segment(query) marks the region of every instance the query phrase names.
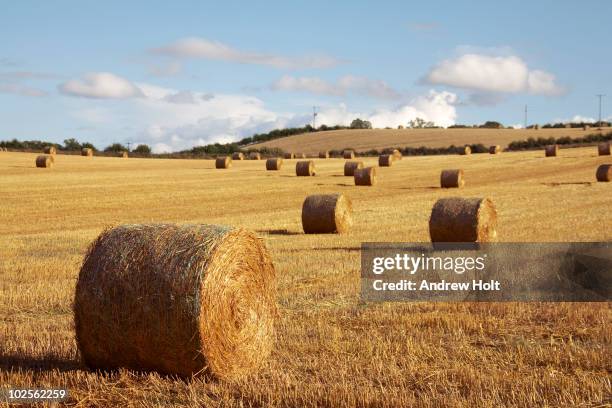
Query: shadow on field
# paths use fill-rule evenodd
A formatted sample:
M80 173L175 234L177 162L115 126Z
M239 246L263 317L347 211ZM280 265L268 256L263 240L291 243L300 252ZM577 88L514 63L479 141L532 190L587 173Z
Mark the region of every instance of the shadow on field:
M581 185L590 186L594 183L592 182L551 182L547 183L540 183L543 185L551 187L556 187L566 185Z
M64 359L53 356L44 356L38 357L14 354L7 354L0 352L0 369L5 370L26 370L41 371L58 370L63 372L77 370L81 368L80 364L78 360L72 360Z
M402 187L398 189L407 190L439 190L442 188L438 186L426 186L424 187Z
M286 229L271 229L269 230L256 230L256 232L260 233L264 233L270 235L304 235L300 232L293 231L289 231Z
M354 186L354 185L343 183L339 183L335 185L337 186L346 187L350 187Z

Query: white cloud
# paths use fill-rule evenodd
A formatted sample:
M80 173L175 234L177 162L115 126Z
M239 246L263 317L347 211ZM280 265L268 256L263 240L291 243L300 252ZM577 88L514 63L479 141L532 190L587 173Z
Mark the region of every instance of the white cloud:
M567 118L563 119L557 118L552 121L552 123L592 123L597 122L597 119L590 117L579 115L574 115L571 119L567 119Z
M455 58L445 60L434 66L426 76L425 81L431 84L445 85L477 91L509 93L519 93L524 92L551 96L562 94L565 90L556 83L555 75L539 70L530 70L525 62L517 56L493 56L469 53Z
M126 79L107 72L92 72L84 75L82 79L72 79L61 84L57 87L61 93L72 96L103 99L125 99L142 96L141 90L136 86Z
M6 93L18 95L22 96L41 97L48 96L47 92L39 89L19 84L13 83L8 83L4 84L0 83L0 93Z
M290 91L307 92L322 95L343 96L350 93L382 99L393 99L397 98L401 95L382 80L374 80L364 77L348 75L340 78L334 83L329 82L317 77L296 77L285 75L271 85L271 89L279 91Z
M198 58L248 64L254 64L271 66L277 68L289 69L308 68L327 68L332 67L340 63L338 59L330 56L322 55L293 57L239 50L217 41L212 41L202 38L193 37L181 39L169 45L151 50L153 53L175 57L186 58Z

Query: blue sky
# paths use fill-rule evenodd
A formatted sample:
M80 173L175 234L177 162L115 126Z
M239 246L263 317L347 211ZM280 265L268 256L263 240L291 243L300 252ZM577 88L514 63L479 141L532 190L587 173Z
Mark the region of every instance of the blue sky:
M498 120L507 125L522 125L524 104L529 105L529 123L598 117L596 93L604 93L604 118L612 117L612 54L610 50L612 2L604 1L458 2L454 1L404 2L267 2L263 4L232 2L70 2L66 1L42 2L25 1L4 3L0 21L0 139L44 139L59 142L71 136L103 147L114 142L149 143L157 151L169 151L217 141L225 142L282 126L301 126L309 121L313 104L319 109L319 124L346 124L356 116L369 119L378 127L403 125L419 116L443 126Z

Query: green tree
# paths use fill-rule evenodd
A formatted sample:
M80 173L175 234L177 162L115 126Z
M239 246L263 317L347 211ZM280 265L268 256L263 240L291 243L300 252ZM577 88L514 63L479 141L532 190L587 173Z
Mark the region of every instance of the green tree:
M83 148L90 148L94 151L97 151L96 147L91 143L89 142L85 142L81 144L82 149Z
M62 142L64 143L63 149L69 151L77 151L82 149L82 145L74 138L68 138L70 139L66 139Z
M120 152L127 151L127 147L119 143L115 143L108 146L103 150L106 152L114 152L118 153Z
M137 153L145 155L149 155L151 153L151 149L148 145L144 144L140 144L133 150L136 154Z
M372 129L372 125L370 121L359 119L361 118L356 118L351 122L350 127L352 129Z

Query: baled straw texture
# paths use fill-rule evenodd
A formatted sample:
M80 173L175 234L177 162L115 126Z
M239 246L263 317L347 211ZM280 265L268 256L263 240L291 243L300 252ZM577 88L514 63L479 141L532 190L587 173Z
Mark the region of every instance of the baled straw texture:
M232 160L244 160L244 157L245 159L244 153L240 152L234 152L232 155Z
M275 270L264 244L256 235L245 230L213 225L124 225L103 232L90 247L79 274L74 303L74 314L77 344L83 361L91 369L115 369L121 367L143 371L152 371L184 377L203 374L225 379L233 379L254 371L267 357L271 351L275 317L277 313L275 301Z
M57 154L56 153L56 147L54 146L46 146L43 151L44 154L53 155Z
M354 174L354 179L355 185L362 186L372 186L376 184L377 180L377 172L376 167L366 167L368 168L355 169Z
M439 199L433 206L429 222L430 237L432 242L490 242L496 240L497 214L495 207L491 200L487 198L468 198L453 197Z
M545 148L545 157L553 157L557 156L559 148L558 145L554 144L556 145L547 145Z
M284 159L294 159L295 157L294 153L285 153L284 155Z
M249 155L249 159L252 160L261 160L261 154L258 152L251 152Z
M266 170L281 170L282 165L283 163L283 159L281 158L270 158L266 160Z
M610 142L606 142L608 143L600 143L598 146L598 153L600 156L607 155L611 155L611 146Z
M584 125L583 128L584 132L585 131L590 129L590 125Z
M612 164L603 164L598 167L598 168L596 172L596 177L597 181L602 182L608 182L612 181Z
M491 154L499 154L501 151L501 147L498 145L492 145L491 147L490 145L489 152Z
M128 158L129 156L128 152L127 151L123 151L118 154L118 157L123 158Z
M400 150L396 149L395 148L392 152L392 155L395 160L401 160L403 156Z
M41 168L49 168L53 166L54 162L52 159L52 156L42 155L40 155L35 159L36 167Z
M315 171L315 166L314 161L310 160L306 160L308 161L300 161L296 163L296 175L299 176L315 176L316 172Z
M349 176L353 177L354 176L354 172L358 169L362 169L363 167L363 162L361 161L346 161L344 167L344 176Z
M350 200L342 194L326 194L324 195L312 195L307 197L304 202L302 208L302 223L303 229L306 234L330 233L343 233L348 231L352 224L352 204Z
M317 157L324 159L326 159L330 157L329 151L321 151L320 153L319 151L319 156Z
M346 159L354 159L355 157L355 152L352 150L347 150L343 151L343 158Z
M83 148L81 151L81 156L92 157L93 157L93 149L89 148Z
M442 188L460 188L464 186L464 173L463 169L446 169L441 172L440 181Z
M386 154L384 155L380 155L378 160L380 168L381 167L388 167L392 166L394 158L394 156L390 154Z
M223 156L225 157L220 157L216 158L215 165L216 169L227 169L231 167L232 165L232 159L227 156Z
M461 155L471 155L471 147L469 146L464 146L464 147L460 152Z

